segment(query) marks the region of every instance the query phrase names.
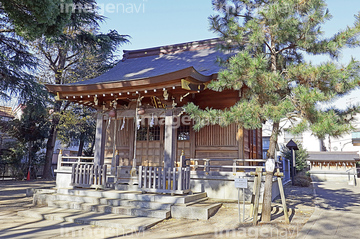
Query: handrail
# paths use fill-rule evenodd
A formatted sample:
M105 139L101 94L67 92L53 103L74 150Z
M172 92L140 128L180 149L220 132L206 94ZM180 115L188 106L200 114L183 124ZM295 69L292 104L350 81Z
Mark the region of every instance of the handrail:
M62 154L62 150L60 150L60 152L58 156L57 169L58 170L62 169L63 170L72 170L72 166L76 164L78 165L82 164L87 165L93 165L94 163L94 157L73 156L66 156ZM64 159L65 159L74 160L72 161L64 161ZM93 160L91 161L85 161L83 160Z
M201 159L195 158L196 159L191 158L187 160L196 161L208 161L206 160L213 161L234 161L234 160L238 162L264 162L265 164L266 160L267 159L234 159L228 158L230 159L223 158L215 159L213 158L209 159L205 158Z
M94 157L90 157L78 156L62 156L62 158L75 159L94 159Z
M188 159L184 159L186 160L184 161L189 161L195 163L188 165L191 169L204 168L203 171L207 172L211 171L211 168L222 169L231 169L235 173L237 169L246 169L265 168L264 166L256 165L255 166L251 165L237 165L238 162L245 163L245 162L254 163L264 163L267 161L264 159L214 159L210 159L206 158L202 159L196 158L192 158ZM217 162L215 161L221 162L228 161L232 161L232 165L211 165L211 162ZM204 162L204 164L199 164L200 161Z

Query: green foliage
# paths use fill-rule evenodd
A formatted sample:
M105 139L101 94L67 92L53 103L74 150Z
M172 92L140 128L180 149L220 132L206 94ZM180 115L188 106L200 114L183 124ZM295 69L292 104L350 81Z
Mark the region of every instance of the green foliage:
M99 22L103 20L103 16L99 15L96 10L96 0L73 0L76 8L71 10L70 21L63 27L61 35L49 37L43 37L32 44L33 51L39 55L41 71L38 72L38 77L41 82L53 84L65 84L84 80L95 77L103 73L113 62L117 48L122 44L128 42L128 36L119 34L114 30L106 34L99 33ZM54 113L52 117L52 122L49 139L47 143L47 148L46 161L44 167L44 178L51 178L50 170L53 148L57 134L56 128L61 119L60 116L68 106L68 102L57 101L54 105ZM81 9L84 5L88 9L93 9L90 11L84 11Z
M0 1L0 79L0 98L8 100L14 95L19 96L20 102L33 101L37 99L40 95L42 97L47 94L43 87L38 84L34 78L29 72L33 72L36 68L36 58L31 54L26 41L16 33L16 28L17 24L27 28L26 24L15 23L16 20L12 17L22 18L25 15L16 15L12 10L12 8L23 7L21 4L17 5L12 1ZM26 11L25 6L22 10ZM25 1L29 3L33 1Z
M96 13L96 2L93 0L74 0L75 6L86 6L94 10L88 11L76 10L72 12L69 22L64 26L60 35L47 37L43 37L35 41L32 45L33 50L38 54L41 61L41 70L38 75L41 82L55 84L65 84L84 80L95 77L102 73L110 67L111 67L116 59L115 53L119 46L128 42L128 36L119 34L115 29L106 34L99 32L99 22L103 20L103 17Z
M62 6L72 2L71 0L5 0L1 0L0 5L10 20L17 34L25 38L34 39L45 35L50 36L55 35L59 35L65 25L70 19L70 12L62 11Z
M23 106L23 113L20 119L15 119L8 121L0 121L0 130L12 138L17 140L8 145L7 150L2 152L1 159L5 164L11 165L13 176L17 178L23 178L26 173L28 168L30 167L38 166L44 163L44 157L39 152L45 145L44 141L48 137L49 127L50 125L48 111L44 104L41 104L37 101L33 102L27 102L27 104Z
M299 150L295 150L295 159L296 163L295 167L298 172L302 171L302 170L306 169L307 165L307 159L309 156L308 152L304 149L302 144L300 142L296 142L297 146L298 146ZM292 160L292 152L286 146L282 146L281 153L283 157L289 160Z
M324 0L213 0L213 5L218 14L210 17L211 29L218 34L223 41L218 47L222 50L230 50L235 54L228 59L219 60L224 68L218 75L219 80L211 82L208 87L215 91L222 91L228 89L239 91L240 99L235 105L225 110L207 109L200 109L191 103L186 106L186 110L196 121L195 129L202 127L208 123L226 125L235 122L248 129L259 128L263 122L268 121L272 122L274 127L270 143L270 154L273 158L278 135L280 119L287 118L293 123L292 132L297 133L310 129L318 138L323 138L327 135L336 136L352 131L353 114L360 112L360 107L352 107L340 112L335 109L321 109L318 104L332 102L337 97L342 96L359 87L360 79L359 71L360 67L359 62L353 59L346 65L337 65L336 60L344 47L357 47L360 43L358 39L360 28L359 16L355 16L354 26L349 27L330 38L324 38L321 25L331 18ZM333 61L315 65L304 61L303 54L320 55L329 55Z
M10 168L11 176L12 177L13 177L17 179L23 179L26 175L26 174L28 168L28 164L23 162L23 160L26 156L27 152L26 151L26 147L22 143L17 141L13 141L6 144L6 145L3 147L7 149L2 151L0 155L0 175L4 176L5 172L5 169L7 172Z
M57 126L58 130L58 139L64 144L68 146L88 146L84 149L92 148L95 139L96 121L95 115L96 111L92 109L82 106L73 106L61 115L59 125ZM79 150L82 151L82 149Z

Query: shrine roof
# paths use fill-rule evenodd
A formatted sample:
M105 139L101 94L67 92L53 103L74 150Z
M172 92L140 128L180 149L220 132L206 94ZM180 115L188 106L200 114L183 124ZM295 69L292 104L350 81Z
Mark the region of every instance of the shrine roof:
M179 72L191 68L200 76L199 81L206 81L211 80L210 76L218 73L221 68L216 60L219 58L227 58L232 53L224 53L216 49L216 44L218 43L218 39L211 39L209 40L198 41L172 45L138 50L124 51L123 59L113 68L107 72L96 78L71 84L72 85L86 85L126 81L131 81L152 78L175 72Z
M0 117L13 118L14 118L14 115L11 107L1 106L0 107Z

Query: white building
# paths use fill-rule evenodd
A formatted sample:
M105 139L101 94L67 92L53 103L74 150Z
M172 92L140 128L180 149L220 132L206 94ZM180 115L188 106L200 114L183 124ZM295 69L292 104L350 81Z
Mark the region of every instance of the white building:
M337 138L331 137L326 137L323 141L313 135L311 131L306 131L298 135L294 135L285 130L290 128L291 124L288 120L283 120L280 124L281 132L278 138L278 144L281 151L281 147L286 145L290 139L301 143L305 149L309 152L318 152L322 151L333 152L359 152L360 148L360 115L355 116L357 119L354 125L355 129L353 132L345 134L341 137ZM272 125L268 122L263 125L263 129L262 133L263 139L263 157L266 158L266 151L268 150L270 137L272 130Z

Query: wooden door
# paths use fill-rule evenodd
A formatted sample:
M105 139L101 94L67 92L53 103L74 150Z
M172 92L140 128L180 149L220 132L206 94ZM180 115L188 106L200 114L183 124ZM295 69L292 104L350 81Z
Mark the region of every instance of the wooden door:
M163 162L163 154L164 136L163 138L164 132L164 128L161 126L155 126L151 127L147 125L142 126L138 129L137 138L136 157L137 159L138 165L147 166L154 166L158 167L163 165L162 160Z
M183 151L186 158L188 159L192 157L191 152L192 154L191 143L191 127L193 126L187 125L181 125L177 130L176 134L177 138L177 143L176 158L175 162L178 163L181 155Z

